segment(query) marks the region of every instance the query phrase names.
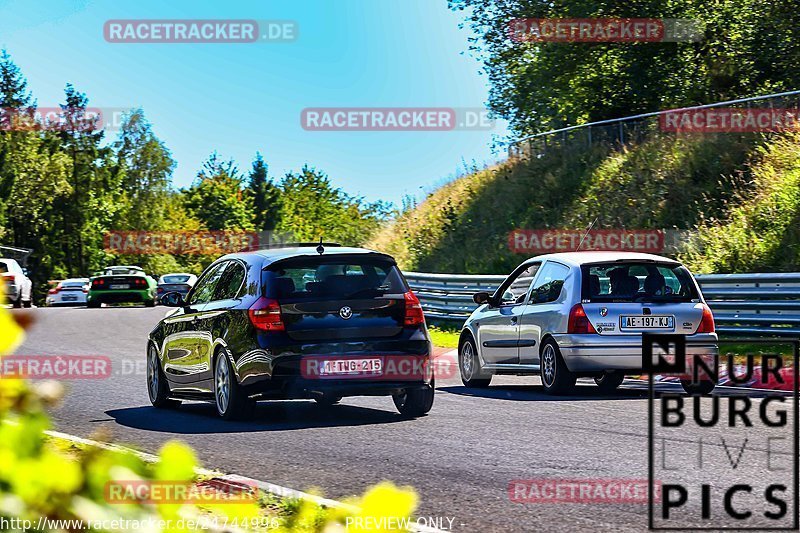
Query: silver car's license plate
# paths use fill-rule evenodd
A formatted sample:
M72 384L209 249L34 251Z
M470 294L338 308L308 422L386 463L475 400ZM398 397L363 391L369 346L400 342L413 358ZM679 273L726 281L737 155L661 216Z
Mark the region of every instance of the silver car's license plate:
M674 328L674 317L665 315L624 315L620 317L620 325L621 329L670 329Z

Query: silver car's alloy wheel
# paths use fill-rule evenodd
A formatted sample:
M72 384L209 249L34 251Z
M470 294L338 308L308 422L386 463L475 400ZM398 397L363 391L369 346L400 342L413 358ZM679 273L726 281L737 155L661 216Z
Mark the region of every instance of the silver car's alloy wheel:
M148 350L147 379L148 387L148 391L151 402L153 402L157 400L159 389L159 367L160 363L158 357L155 347L151 345Z
M465 380L472 380L475 369L475 356L473 351L472 342L466 342L463 346L461 361L461 369L462 375Z
M556 356L555 351L552 345L548 344L544 348L542 355L542 379L548 387L554 384L556 369Z
M220 414L223 414L227 411L230 400L230 393L231 389L229 368L223 352L217 359L215 375L215 393L217 408Z

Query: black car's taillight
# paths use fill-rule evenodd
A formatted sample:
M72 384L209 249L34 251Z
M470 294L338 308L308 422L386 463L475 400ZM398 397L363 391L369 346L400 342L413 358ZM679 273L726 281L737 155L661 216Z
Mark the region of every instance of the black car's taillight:
M285 325L282 318L279 301L262 297L252 305L248 311L249 318L254 327L260 330L272 332L285 331Z
M405 306L405 313L404 326L416 326L424 324L424 315L422 307L419 300L412 291L409 291L404 294Z

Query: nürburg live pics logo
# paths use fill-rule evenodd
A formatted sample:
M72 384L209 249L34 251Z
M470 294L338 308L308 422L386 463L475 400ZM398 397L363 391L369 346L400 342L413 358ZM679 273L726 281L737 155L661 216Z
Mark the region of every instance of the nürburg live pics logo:
M742 354L742 341L687 341L686 336L644 333L643 338L643 370L649 374L648 460L650 489L649 526L650 530L798 530L798 373L786 369L797 365L799 340L791 339L747 339L747 349L756 353ZM702 389L702 380L719 382L720 367L725 365L728 382L734 385L761 380L764 384L794 380L779 390L718 386L711 395L685 394L683 390L664 384L654 389L654 383L666 376L676 376L691 390ZM660 499L652 498L654 485L660 487ZM735 357L724 350L727 343L736 353ZM716 358L716 345L725 357Z

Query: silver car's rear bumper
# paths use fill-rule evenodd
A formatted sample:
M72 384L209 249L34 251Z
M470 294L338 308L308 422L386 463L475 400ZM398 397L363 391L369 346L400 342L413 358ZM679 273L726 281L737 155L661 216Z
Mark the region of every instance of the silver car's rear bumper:
M611 370L621 370L630 371L642 369L642 352L641 335L611 335L603 336L595 334L561 334L554 335L568 369L574 372L585 372ZM719 351L717 344L718 338L715 333L687 335L687 355L700 355L710 363L718 355Z

